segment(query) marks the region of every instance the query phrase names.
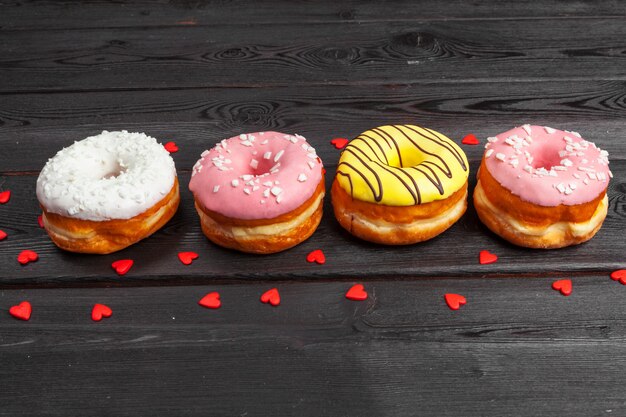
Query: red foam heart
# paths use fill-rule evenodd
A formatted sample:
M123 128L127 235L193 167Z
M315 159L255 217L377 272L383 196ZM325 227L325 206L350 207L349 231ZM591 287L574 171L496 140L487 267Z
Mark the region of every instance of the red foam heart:
M42 228L44 228L43 218L42 215L39 215L37 219L39 227Z
M35 252L31 250L24 250L18 255L17 260L18 262L23 265L27 264L27 263L36 261L38 258L38 254Z
M7 237L7 233L1 230L0 231L0 241L6 238Z
M476 145L480 144L480 142L474 134L468 134L462 139L462 143L468 145Z
M111 264L112 268L120 275L123 275L127 273L133 265L134 261L130 259L122 259L124 260L119 260L115 261Z
M482 250L479 255L479 263L485 265L483 264L488 264L495 263L498 259L497 255L493 254L486 250Z
M346 298L351 300L358 301L362 301L366 299L367 299L368 295L364 288L365 287L361 284L355 284L349 289L345 295Z
M9 312L12 316L18 319L26 321L30 320L32 309L31 305L28 301L24 301L19 304L11 307L10 306Z
M344 138L335 138L330 141L334 146L337 149L343 149L348 143L349 142L348 139Z
M172 141L165 143L164 148L170 153L176 153L179 149L176 143Z
M194 252L179 252L178 255L179 260L184 264L187 265L191 264L193 260L198 258L200 256L196 253Z
M320 248L309 253L306 258L307 262L311 263L315 262L319 264L324 264L326 260L324 254Z
M448 293L444 295L445 301L449 308L453 310L458 310L461 306L466 304L466 299L463 295L450 293Z
M572 289L572 281L569 279L564 279L553 282L552 287L555 291L560 291L562 295L567 296L571 295Z
M93 321L99 321L103 319L101 318L107 318L111 316L112 312L111 308L105 305L101 304L95 304L92 309L91 317Z
M12 193L8 190L6 191L0 192L0 204L4 204L8 202L10 198L11 194Z
M217 309L221 307L220 293L216 292L211 292L207 294L197 303L200 305L207 308L213 309Z
M272 288L261 295L260 301L267 304L268 303L272 305L273 306L278 306L280 303L280 295L277 288Z
M626 285L626 269L621 269L619 270L613 271L610 276L612 280L615 280L620 282L621 284Z

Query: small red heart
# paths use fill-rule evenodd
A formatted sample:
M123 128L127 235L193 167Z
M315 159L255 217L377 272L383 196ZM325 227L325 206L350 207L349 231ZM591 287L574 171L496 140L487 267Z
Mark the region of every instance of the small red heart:
M38 258L38 254L35 252L31 250L24 250L18 255L17 260L18 262L23 265L27 264L27 263L36 261Z
M44 228L43 218L42 215L39 215L37 219L39 227L42 228Z
M115 261L111 264L112 268L120 275L123 275L127 273L133 265L133 260L129 259L122 259L124 260L119 260Z
M479 255L479 262L481 265L495 263L498 259L497 255L493 254L486 250L482 250Z
M613 271L610 276L612 280L619 281L621 284L626 285L626 269L622 269L614 271Z
M260 301L267 304L268 303L272 305L273 306L278 306L280 303L280 295L277 288L272 288L261 295Z
M468 134L462 139L462 143L468 145L476 145L480 144L480 142L474 134Z
M170 153L176 153L179 149L176 144L176 143L172 141L165 143L164 148Z
M324 168L322 168L322 174L325 175L326 173L326 169Z
M324 264L326 260L324 254L320 248L309 253L306 258L307 262L311 263L315 262L319 264Z
M220 293L216 292L211 292L207 294L197 303L200 305L207 308L213 309L217 309L221 307Z
M571 295L572 289L572 281L569 279L564 279L553 282L552 287L555 291L560 291L562 295L567 296Z
M28 321L30 318L32 310L31 304L27 301L20 302L20 304L10 307L9 312L12 316L16 318L21 320Z
M349 142L348 139L344 138L335 138L330 141L334 146L337 149L343 149L348 143Z
M7 237L7 233L1 230L0 231L0 241L5 239Z
M365 287L361 284L355 284L349 289L345 295L346 298L350 300L358 301L362 301L367 299L368 295L364 288Z
M463 296L459 294L448 293L444 295L445 301L449 308L453 310L458 310L461 306L466 304L466 298Z
M111 308L105 305L101 304L95 304L92 310L91 317L93 321L99 321L103 319L101 318L107 318L111 316L112 312Z
M11 194L12 193L8 190L6 191L0 192L0 204L4 204L8 202L10 198Z
M194 252L179 252L178 255L179 260L184 264L187 265L191 264L193 260L198 258L200 256L196 253Z

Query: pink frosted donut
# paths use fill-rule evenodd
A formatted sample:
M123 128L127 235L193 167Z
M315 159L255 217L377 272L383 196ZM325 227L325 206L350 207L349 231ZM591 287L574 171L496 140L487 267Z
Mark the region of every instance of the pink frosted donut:
M567 246L588 240L598 231L607 213L608 200L605 193L612 174L609 169L608 153L598 148L592 143L585 140L577 133L539 126L524 125L488 139L478 176L478 181L474 194L474 202L480 218L491 230L513 243L529 247L551 248Z
M256 132L237 136L223 140L210 150L204 151L194 166L189 188L194 195L197 210L200 216L203 231L208 238L219 245L253 253L272 253L287 249L307 239L317 227L321 219L324 190L322 164L313 147L309 145L304 137L276 132Z

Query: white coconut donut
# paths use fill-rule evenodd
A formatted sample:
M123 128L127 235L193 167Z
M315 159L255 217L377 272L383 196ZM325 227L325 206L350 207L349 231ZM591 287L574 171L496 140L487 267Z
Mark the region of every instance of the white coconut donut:
M110 253L124 248L150 235L164 225L174 215L179 203L178 184L174 162L168 152L153 138L141 133L130 133L126 131L110 132L104 131L98 135L89 137L61 150L46 163L38 178L36 192L43 211L44 226L55 244L64 249L75 252L96 253Z

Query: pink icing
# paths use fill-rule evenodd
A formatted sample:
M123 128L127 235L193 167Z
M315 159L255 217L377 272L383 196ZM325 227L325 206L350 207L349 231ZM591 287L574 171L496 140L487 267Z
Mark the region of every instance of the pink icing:
M322 165L313 147L309 145L304 137L276 132L257 132L237 136L223 140L210 150L204 151L200 159L194 166L189 187L195 197L205 208L228 217L248 220L257 219L271 219L292 211L301 205L313 195L322 177Z
M588 202L596 198L605 190L612 175L609 169L608 153L598 148L595 144L582 139L578 133L558 130L540 126L523 125L488 139L485 154L485 163L488 170L499 183L523 200L542 206L575 205Z

